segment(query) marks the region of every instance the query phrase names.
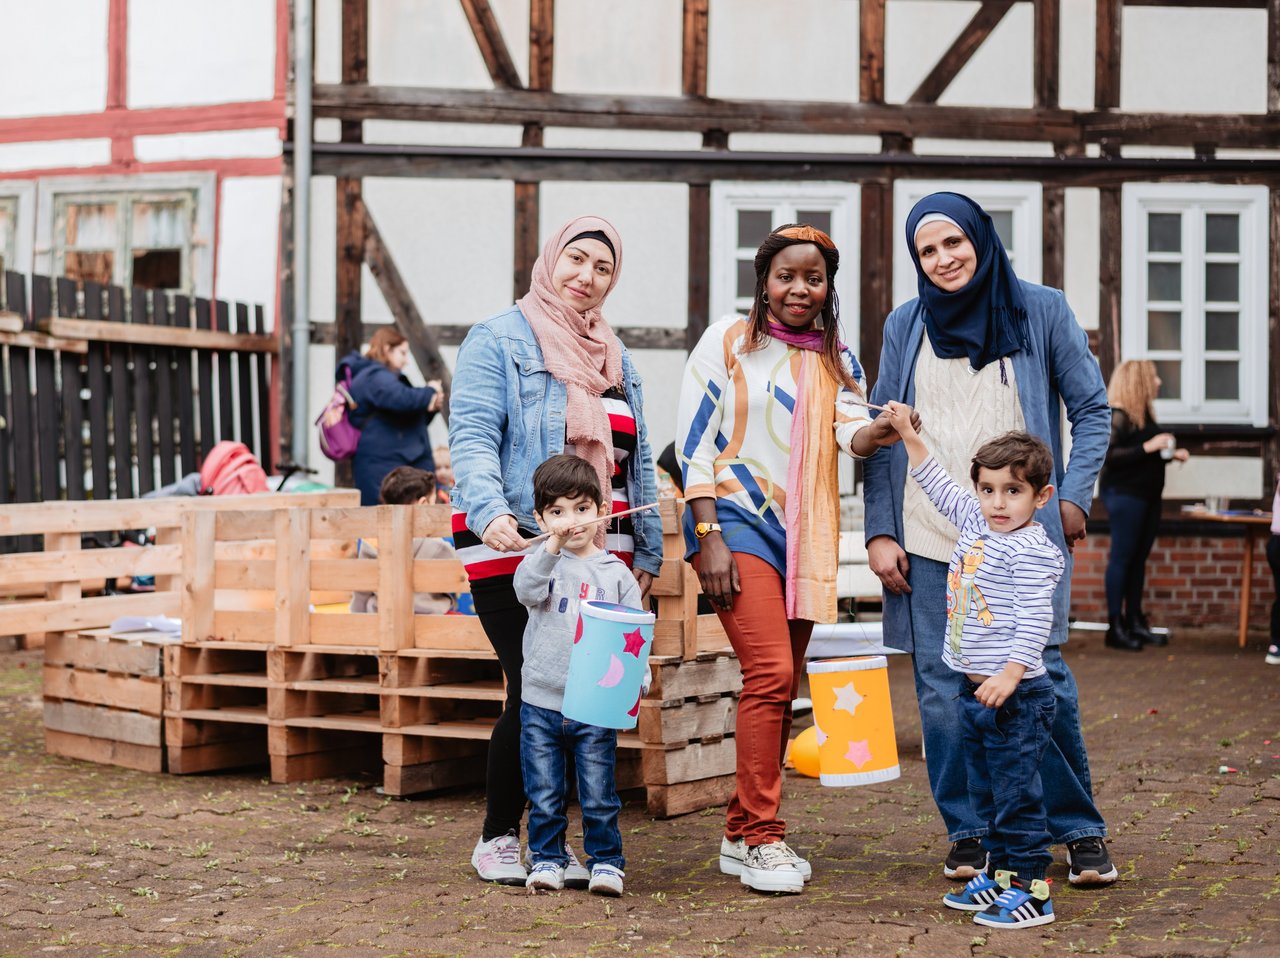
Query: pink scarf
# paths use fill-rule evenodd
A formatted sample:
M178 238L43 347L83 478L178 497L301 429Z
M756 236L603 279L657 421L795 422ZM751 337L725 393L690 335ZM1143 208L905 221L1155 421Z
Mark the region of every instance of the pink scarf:
M770 321L768 335L802 351L790 437L791 455L788 472L785 514L787 555L784 598L787 618L829 623L836 621L835 573L838 561L839 513L835 443L832 422L839 386L826 371L821 362L822 330L798 331Z
M569 221L547 241L533 268L530 291L516 303L535 335L549 373L566 386L566 442L575 445L575 453L592 464L600 478L605 503L609 502L614 463L611 425L600 400L603 393L622 384L621 344L604 318L599 305L581 314L559 298L552 284L552 271L561 253L571 239L584 232L599 231L608 237L615 251L614 269L606 296L617 283L620 273L622 245L619 234L609 222L596 216L581 216ZM599 525L599 538L604 535L604 524Z

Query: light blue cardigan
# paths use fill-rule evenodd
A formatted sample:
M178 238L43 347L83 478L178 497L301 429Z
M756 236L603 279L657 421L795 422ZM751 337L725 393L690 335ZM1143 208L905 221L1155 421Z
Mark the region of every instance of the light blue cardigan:
M1027 431L1047 441L1055 456L1055 495L1036 516L1066 558L1066 570L1053 599L1054 622L1049 645L1066 642L1072 561L1063 536L1058 496L1077 505L1088 514L1095 482L1109 443L1111 418L1105 386L1096 360L1089 350L1087 338L1060 290L1019 281L1028 313L1031 350L1012 354L1015 381ZM878 377L869 399L877 405L893 399L915 406L914 369L924 337L923 307L918 298L894 309L885 321ZM903 543L903 499L908 463L905 447L899 442L864 461L865 541L884 535ZM910 614L910 594L896 595L884 591L884 643L909 652L914 644ZM1072 447L1069 462L1064 462L1060 431L1062 403L1071 426Z

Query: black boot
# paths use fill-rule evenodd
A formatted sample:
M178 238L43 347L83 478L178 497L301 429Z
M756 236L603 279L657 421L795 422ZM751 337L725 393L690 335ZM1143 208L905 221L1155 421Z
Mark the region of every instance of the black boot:
M1105 645L1108 647L1128 651L1141 651L1143 643L1131 633L1123 617L1116 616L1109 619L1109 626L1105 639Z
M1167 635L1154 633L1150 628L1147 618L1143 613L1139 612L1127 617L1127 625L1132 636L1144 644L1161 647L1169 645Z

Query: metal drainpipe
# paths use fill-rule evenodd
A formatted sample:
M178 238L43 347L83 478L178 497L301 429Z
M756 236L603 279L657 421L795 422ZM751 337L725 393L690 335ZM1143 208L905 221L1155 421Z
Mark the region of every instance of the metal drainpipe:
M310 221L313 124L312 115L313 69L313 0L295 0L295 23L294 36L295 58L294 175L293 201L294 205L294 310L292 330L292 457L294 462L304 465L308 464L310 432L308 428L310 315Z

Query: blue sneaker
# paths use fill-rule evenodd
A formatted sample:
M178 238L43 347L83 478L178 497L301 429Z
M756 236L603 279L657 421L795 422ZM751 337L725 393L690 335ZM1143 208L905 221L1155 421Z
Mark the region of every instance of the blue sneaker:
M1025 887L1016 877L1011 875L1011 885L985 910L974 915L974 922L985 926L999 928L1014 928L1029 927L1047 924L1055 920L1048 882L1039 879L1033 880Z
M1010 871L998 870L994 880L983 871L966 884L958 893L950 893L944 896L944 904L948 907L964 911L981 912L996 901L1002 893L1010 887Z

